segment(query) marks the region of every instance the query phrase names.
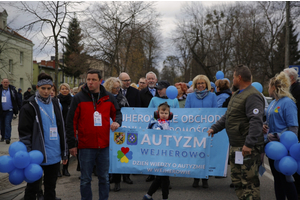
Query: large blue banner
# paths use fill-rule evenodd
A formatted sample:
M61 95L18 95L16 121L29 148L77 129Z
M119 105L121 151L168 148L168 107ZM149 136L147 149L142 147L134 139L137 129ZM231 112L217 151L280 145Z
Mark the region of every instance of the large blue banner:
M110 173L150 174L168 176L189 177L204 178L208 178L208 169L210 154L210 138L204 137L194 132L171 131L166 130L138 129L120 128L111 134L110 143Z
M196 135L202 138L207 137L207 130L226 112L226 108L172 108L171 111L174 115L173 119L171 122L171 130L177 134L182 134ZM208 170L208 174L211 176L227 176L227 164L229 143L227 135L224 129L223 131L217 134L211 139L207 139L206 144L210 146L209 161L205 160ZM129 128L133 131L140 132L139 128L140 129L146 129L150 120L153 116L153 114L156 109L152 108L122 108L123 120L122 128ZM117 147L111 142L114 142L113 138L111 138L110 143L112 148ZM180 149L181 153L185 149ZM159 161L157 157L154 161ZM151 130L143 130L147 132ZM113 152L117 149L112 149ZM113 173L119 173L114 171L113 171ZM119 129L116 131L120 132ZM113 133L110 135L114 135ZM140 145L139 143L136 145Z

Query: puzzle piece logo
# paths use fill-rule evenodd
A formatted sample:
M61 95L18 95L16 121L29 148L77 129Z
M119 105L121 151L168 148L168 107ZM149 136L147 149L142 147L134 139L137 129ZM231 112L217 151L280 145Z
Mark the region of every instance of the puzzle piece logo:
M279 112L277 111L281 108L278 106L279 107L275 108L274 112L277 113Z
M122 147L121 150L120 150L116 153L118 154L117 157L121 163L128 163L130 159L131 161L133 153L134 152L130 151L131 150L127 147Z

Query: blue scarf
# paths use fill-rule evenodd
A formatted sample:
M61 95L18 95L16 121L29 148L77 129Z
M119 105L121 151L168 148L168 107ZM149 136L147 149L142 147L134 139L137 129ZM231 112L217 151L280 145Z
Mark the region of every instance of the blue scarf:
M198 100L199 98L201 100L205 98L209 93L210 92L206 89L202 91L200 91L197 89L194 90L194 91Z

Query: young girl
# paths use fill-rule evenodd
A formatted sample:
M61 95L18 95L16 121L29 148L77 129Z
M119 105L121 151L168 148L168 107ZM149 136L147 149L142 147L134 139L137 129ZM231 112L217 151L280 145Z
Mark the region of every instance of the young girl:
M149 122L148 129L167 130L171 129L170 128L170 121L172 118L172 113L170 113L170 107L167 102L163 103L158 106L158 111L155 111L154 116L154 118ZM169 180L169 176L156 176L156 177L152 183L147 193L143 198L143 200L153 200L152 195L156 192L159 187L161 187L162 191L162 196L163 200L167 200L168 198L170 181Z

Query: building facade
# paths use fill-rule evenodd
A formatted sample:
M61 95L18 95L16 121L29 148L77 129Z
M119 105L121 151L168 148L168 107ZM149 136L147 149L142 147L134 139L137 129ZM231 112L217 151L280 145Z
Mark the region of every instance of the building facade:
M7 19L8 15L5 9L0 14L0 79L7 78L9 79L11 85L13 85L17 88L21 88L24 91L26 91L28 87L32 87L33 69L33 48L34 44L31 41L17 33L7 26Z

